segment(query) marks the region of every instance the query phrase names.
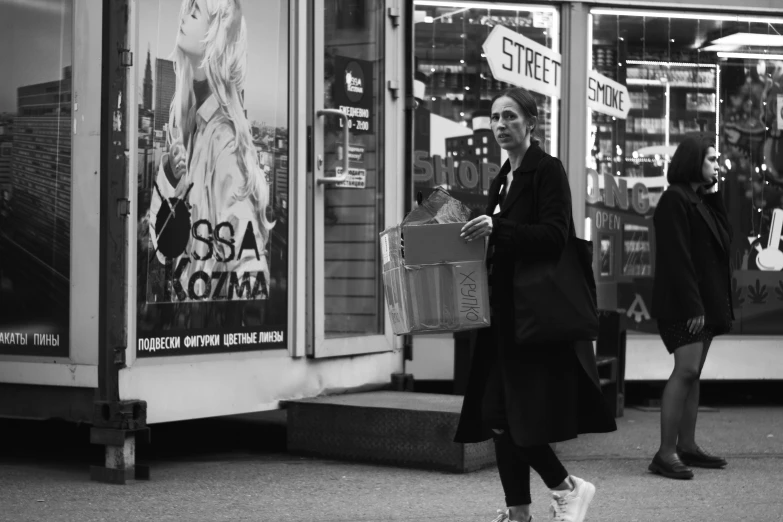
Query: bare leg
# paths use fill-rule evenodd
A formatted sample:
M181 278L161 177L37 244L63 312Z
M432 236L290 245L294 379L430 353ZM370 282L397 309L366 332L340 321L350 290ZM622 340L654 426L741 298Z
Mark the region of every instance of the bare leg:
M526 504L528 505L509 506L509 516L510 522L529 522L531 516L530 513L530 504Z
M696 450L695 434L700 396L700 381L698 378L693 384L690 392L686 400L682 418L680 422L677 442L677 446L683 450L692 452ZM699 366L699 374L701 374L711 342L706 340L703 344L703 349Z
M686 402L694 384L698 382L700 363L702 358L703 344L699 342L683 346L674 351L675 364L674 369L664 389L661 408L661 441L659 453L663 458L675 454L678 432L683 418Z

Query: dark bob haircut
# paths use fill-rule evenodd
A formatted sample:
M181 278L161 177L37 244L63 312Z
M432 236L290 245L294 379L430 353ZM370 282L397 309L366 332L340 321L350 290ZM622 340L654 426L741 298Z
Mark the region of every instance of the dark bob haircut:
M703 182L702 167L705 158L710 147L714 147L714 137L701 134L689 136L678 146L671 161L667 174L667 181L671 184L685 184Z
M527 119L538 118L538 111L536 101L533 95L526 89L519 87L512 87L501 92L493 97L490 103L490 107L494 105L495 101L502 97L508 97L514 101L518 106ZM531 143L536 143L540 141L536 136L537 119L536 124L531 131Z

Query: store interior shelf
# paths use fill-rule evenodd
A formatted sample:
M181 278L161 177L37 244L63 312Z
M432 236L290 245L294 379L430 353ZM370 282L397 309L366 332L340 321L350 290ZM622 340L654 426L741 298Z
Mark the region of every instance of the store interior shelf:
M665 88L667 84L667 82L661 82L660 80L654 79L628 78L626 82L629 87L638 86L658 87ZM670 88L681 88L698 89L715 90L715 85L706 83L678 82L668 82L668 84Z

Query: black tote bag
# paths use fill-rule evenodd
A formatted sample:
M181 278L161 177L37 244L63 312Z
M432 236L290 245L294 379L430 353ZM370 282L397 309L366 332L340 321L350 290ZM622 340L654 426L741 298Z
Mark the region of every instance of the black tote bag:
M515 341L521 344L597 340L599 325L597 312L596 287L592 266L593 246L591 242L580 239L576 236L573 220L571 216L569 235L564 249L559 259L543 261L518 260L515 267L514 284L515 319ZM536 171L533 184L534 196L534 207L537 208L538 171Z

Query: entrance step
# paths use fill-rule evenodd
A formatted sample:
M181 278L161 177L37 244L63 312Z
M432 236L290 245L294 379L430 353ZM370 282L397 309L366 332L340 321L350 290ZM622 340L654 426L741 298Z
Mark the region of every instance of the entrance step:
M302 455L464 473L495 465L494 447L491 440L474 444L453 443L463 400L462 396L393 391L375 391L371 392L331 396L286 402L288 413L287 441L289 452Z

